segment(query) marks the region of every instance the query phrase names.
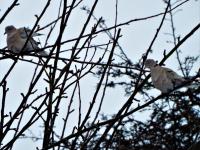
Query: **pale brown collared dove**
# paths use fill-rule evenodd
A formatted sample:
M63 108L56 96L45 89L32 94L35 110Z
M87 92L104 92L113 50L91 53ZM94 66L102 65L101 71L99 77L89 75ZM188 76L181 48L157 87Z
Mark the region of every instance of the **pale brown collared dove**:
M7 45L8 49L15 53L20 53L26 42L29 35L31 31L30 29L22 27L23 28L16 29L14 26L10 25L12 26L7 26L5 29L5 34L7 34ZM42 35L34 32L29 39L24 49L24 51L30 51L39 50L38 44L40 44L34 40L33 37L35 36ZM42 56L48 56L48 53L45 51L38 51L38 53Z
M159 66L153 59L147 59L144 64L145 66L145 68L149 68L150 69L152 81L155 88L159 89L162 93L166 93L174 89L174 87L176 87L182 84L186 81L183 77L179 76L177 73L172 70L168 68Z

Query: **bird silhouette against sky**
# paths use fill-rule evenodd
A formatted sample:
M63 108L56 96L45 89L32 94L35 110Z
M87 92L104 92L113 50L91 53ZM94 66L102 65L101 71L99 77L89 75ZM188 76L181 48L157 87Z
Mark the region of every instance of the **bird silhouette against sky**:
M162 93L166 93L172 90L176 87L182 85L182 84L187 81L182 77L172 70L168 68L164 67L162 67L156 63L156 61L152 59L147 59L144 64L145 66L145 68L149 68L150 69L152 81L155 88L159 89Z
M7 34L7 45L8 49L15 53L20 53L22 50L22 48L24 52L31 51L29 52L38 51L37 53L42 56L48 56L48 53L45 51L41 51L39 47L38 48L39 42L34 41L33 37L41 35L35 32L33 32L33 33L29 39L27 43L26 42L28 38L30 34L31 30L27 28L23 27L18 29L16 28L12 25L5 27L5 34ZM26 46L24 48L25 42L26 44Z

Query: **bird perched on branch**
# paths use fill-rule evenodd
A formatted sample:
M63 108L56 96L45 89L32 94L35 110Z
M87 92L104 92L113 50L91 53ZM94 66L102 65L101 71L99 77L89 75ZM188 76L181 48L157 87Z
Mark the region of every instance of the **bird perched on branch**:
M182 84L185 84L183 83L187 81L182 77L172 70L168 68L159 66L153 59L147 59L144 64L145 66L145 68L149 68L150 69L152 81L155 88L159 89L162 93L166 93L172 90L176 87Z
M43 34L39 34L35 32L33 32L33 34L29 37L29 36L31 31L30 29L24 27L17 29L12 25L5 27L5 34L7 34L7 45L8 49L15 53L20 53L22 50L26 52L28 51L33 52L38 51L38 55L39 54L42 56L48 56L48 53L45 51L41 51L39 47L38 46L39 42L36 42L33 38L34 36L38 36ZM25 47L24 46L28 38L28 40L28 41Z

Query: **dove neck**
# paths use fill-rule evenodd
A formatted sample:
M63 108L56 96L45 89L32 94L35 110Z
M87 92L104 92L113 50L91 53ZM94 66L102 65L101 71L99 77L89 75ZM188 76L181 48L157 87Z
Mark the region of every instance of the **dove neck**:
M153 69L157 67L158 66L160 65L156 64L148 67L151 69Z

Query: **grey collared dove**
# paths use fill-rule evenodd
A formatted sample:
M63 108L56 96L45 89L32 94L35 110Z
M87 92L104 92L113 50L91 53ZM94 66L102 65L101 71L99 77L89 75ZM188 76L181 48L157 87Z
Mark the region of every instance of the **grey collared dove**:
M7 45L8 49L15 53L20 53L26 42L29 35L31 31L30 29L26 28L23 27L23 28L16 29L15 27L11 25L12 26L7 26L5 29L5 34L7 34ZM34 40L33 37L35 36L42 35L34 32L29 39L24 49L24 51L30 51L39 50L38 44L40 44ZM38 51L38 53L42 56L48 56L48 53L45 51Z
M145 67L150 69L152 81L155 88L159 89L162 93L166 93L178 86L182 84L186 81L183 77L179 76L177 73L172 70L168 68L159 66L153 59L147 59L145 62Z

